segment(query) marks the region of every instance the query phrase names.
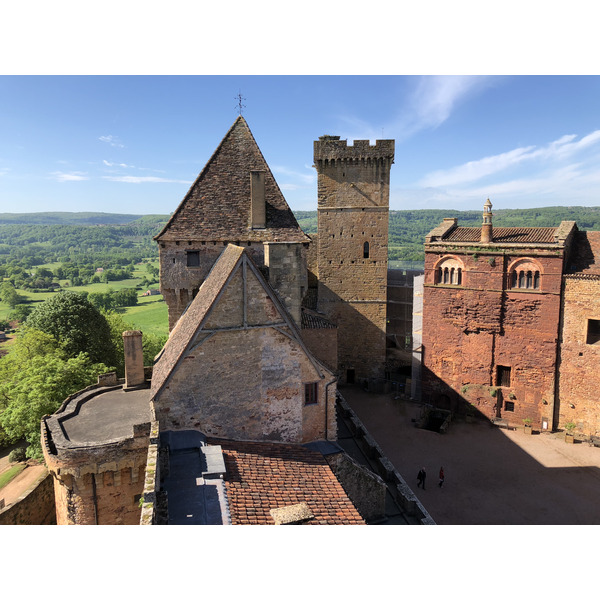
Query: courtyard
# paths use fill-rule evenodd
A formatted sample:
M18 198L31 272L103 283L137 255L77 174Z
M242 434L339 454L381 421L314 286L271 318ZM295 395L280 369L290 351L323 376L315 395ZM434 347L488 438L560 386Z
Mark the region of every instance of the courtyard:
M421 405L398 398L391 394L371 394L355 386L343 386L339 391L438 525L600 525L600 449L585 443L566 444L561 433L538 433L526 436L521 429L509 430L495 428L485 421L466 422L459 420L452 422L447 432L442 434L415 427L414 419L420 414ZM427 473L425 489L417 488L417 472L424 466ZM443 465L446 480L442 487L438 487L438 472Z

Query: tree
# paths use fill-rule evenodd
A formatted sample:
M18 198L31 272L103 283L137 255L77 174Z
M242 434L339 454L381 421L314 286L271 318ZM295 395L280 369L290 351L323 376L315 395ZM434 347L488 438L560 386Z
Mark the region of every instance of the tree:
M58 341L62 343L65 351L69 357L75 357L81 352L86 352L92 362L104 363L111 366L115 364L115 352L111 337L110 328L105 318L87 299L83 294L66 290L50 298L35 308L27 318L25 322L28 327L37 329L51 335Z
M10 318L19 321L20 323L24 322L33 309L33 307L28 304L17 304L14 309L10 314Z
M4 282L0 287L0 299L4 302L10 306L10 308L15 308L16 305L23 301L23 299L16 291L13 285L9 282Z
M33 458L42 458L40 439L40 423L42 416L54 413L69 395L94 383L99 374L108 371L104 364L93 364L84 352L73 358L68 358L62 347L58 346L51 350L52 342L39 336L39 332L35 332L37 346L45 346L43 353L33 356L24 362L16 362L19 368L11 370L15 363L9 359L13 352L3 359L13 363L6 368L0 387L0 396L5 407L0 416L0 424L5 433L12 442L25 438L29 443L27 455Z

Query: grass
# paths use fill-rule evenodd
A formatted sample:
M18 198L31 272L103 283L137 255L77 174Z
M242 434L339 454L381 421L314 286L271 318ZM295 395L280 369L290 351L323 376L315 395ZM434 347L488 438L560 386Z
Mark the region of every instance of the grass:
M13 466L6 471L0 475L0 490L4 487L26 468L27 465L23 463L20 463Z
M155 296L139 297L137 306L125 308L123 318L145 334L168 335L169 331L168 326L168 311L167 306L160 294Z

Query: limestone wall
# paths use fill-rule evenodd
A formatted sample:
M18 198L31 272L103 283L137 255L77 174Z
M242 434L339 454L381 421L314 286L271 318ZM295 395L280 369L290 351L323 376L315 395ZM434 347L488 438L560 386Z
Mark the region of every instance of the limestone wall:
M600 386L600 374L595 365L599 365L600 355L600 344L592 337L588 337L589 320L600 321L600 277L591 275L586 276L566 275L565 280L559 374L559 387L558 428L564 428L566 422L574 422L577 427L575 431L585 435L600 435L600 403L598 391Z
M50 473L45 472L17 501L0 510L0 525L43 525L56 524L56 518L54 496L53 479Z
M315 164L318 174L318 306L338 327L338 372L342 381L348 380L352 375L356 378L382 377L386 358L387 253L388 247L389 187L390 170L394 154L394 140L382 140L371 146L368 141L358 140L351 146L336 136L324 136L314 143Z
M212 437L252 440L273 440L299 443L325 438L325 415L328 410L328 438L335 439L333 415L334 397L330 392L327 409L325 401L325 386L328 381L322 380L302 349L284 334L272 328L258 328L241 331L223 331L210 336L191 350L154 403L157 418L163 431L194 429ZM318 382L318 404L305 405L304 383Z

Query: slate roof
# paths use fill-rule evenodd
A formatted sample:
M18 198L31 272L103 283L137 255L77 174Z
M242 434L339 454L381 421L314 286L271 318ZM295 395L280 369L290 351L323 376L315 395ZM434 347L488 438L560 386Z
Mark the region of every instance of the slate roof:
M531 243L556 244L555 235L557 228L553 227L548 228L544 227L493 227L493 243L503 244L504 243ZM478 243L481 239L481 227L456 227L447 234L443 239L444 242L467 242Z
M330 321L326 317L304 307L303 306L301 314L301 327L304 329L336 329L337 325Z
M234 123L164 228L154 239L158 241L241 241L310 242L310 238L302 231L280 190L244 118L240 115ZM251 192L250 171L265 171L266 229L251 229L250 224Z
M207 440L221 446L225 458L226 470L225 480L232 525L275 524L270 510L305 503L314 517L305 523L315 525L366 524L350 500L321 453L294 444L221 440Z

